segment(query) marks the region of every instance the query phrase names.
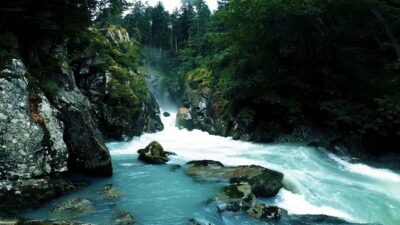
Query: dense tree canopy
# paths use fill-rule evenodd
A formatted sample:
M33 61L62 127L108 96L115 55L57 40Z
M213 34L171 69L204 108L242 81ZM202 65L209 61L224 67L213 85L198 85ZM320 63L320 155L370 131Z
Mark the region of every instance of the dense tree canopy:
M400 33L400 7L392 1L374 0L338 0L334 1L310 0L237 0L219 1L219 9L212 15L203 0L182 1L182 7L168 16L164 14L170 29L158 28L155 18L147 17L152 28L152 41L170 36L170 45L159 45L154 42L146 45L153 47L162 47L166 53L173 56L171 61L165 66L165 60L158 61L165 74L164 82L178 95L191 71L201 68L207 68L212 74L209 84L227 99L233 108L249 107L255 110L258 118L263 117L290 127L298 124L313 123L345 132L355 133L369 137L373 140L381 139L392 140L397 139L400 122L399 66L400 50L398 40ZM143 11L160 11L159 5L155 7L147 6ZM127 24L130 30L134 27L138 28L139 32L146 33L146 29Z

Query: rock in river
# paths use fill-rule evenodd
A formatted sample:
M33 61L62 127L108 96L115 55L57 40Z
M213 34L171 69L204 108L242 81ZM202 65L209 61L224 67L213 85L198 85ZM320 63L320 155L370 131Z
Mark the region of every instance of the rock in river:
M139 155L138 159L147 163L154 164L163 164L169 161L168 157L169 153L164 151L164 150L160 143L156 142L157 141L153 141L144 149L142 149L138 150Z
M218 211L222 213L222 212L227 211L236 212L245 211L251 208L255 204L256 200L255 196L251 190L251 186L247 183L240 184L232 184L223 188L223 190L216 198L218 202Z
M112 225L131 225L135 224L135 220L133 216L128 212L120 210L117 210L112 219L110 223Z
M111 184L108 184L103 187L102 187L100 191L100 195L105 198L113 199L117 199L121 197L120 191Z
M247 214L254 218L261 220L276 220L281 219L281 217L285 216L289 213L285 210L275 206L271 206L259 203L255 203L251 208L247 210Z
M61 217L75 217L82 216L94 213L96 211L95 207L93 203L90 199L84 198L76 198L74 199L68 200L64 202L60 203L53 208L52 207L51 214L53 215Z
M276 195L282 186L282 183L284 175L282 173L275 171L259 166L252 165L250 166L246 166L226 167L221 163L216 161L204 160L199 161L193 161L186 163L190 166L186 170L187 174L195 178L200 180L211 181L228 181L234 184L245 182L250 184L252 191L256 197L271 197Z
M181 107L178 112L176 116L176 125L179 129L183 129L185 128L189 130L193 130L194 128L193 120L191 115L189 109L184 107Z

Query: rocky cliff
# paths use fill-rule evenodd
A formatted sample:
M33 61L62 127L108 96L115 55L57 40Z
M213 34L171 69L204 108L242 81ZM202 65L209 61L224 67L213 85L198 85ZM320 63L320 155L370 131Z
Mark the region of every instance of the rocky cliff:
M159 115L157 103L146 87L144 81L144 75L134 66L121 63L105 62L102 70L96 69L96 57L104 57L105 53L86 55L79 49L72 50L65 44L43 41L22 56L12 59L4 68L0 69L0 212L16 212L36 207L54 198L78 189L82 185L68 180L66 175L74 172L91 176L112 176L111 158L105 143L106 139L128 139L143 132L154 132L163 128ZM123 35L124 29L113 28L106 31L104 35L98 31L91 31L102 38L102 45L114 51L121 51L119 59L125 58L121 44L132 45L128 35ZM79 72L76 64L93 62ZM140 95L135 88L144 84ZM113 60L118 58L112 55L105 55ZM81 51L80 57L73 57ZM89 50L93 50L93 46L89 46ZM137 81L143 79L143 84ZM85 60L81 59L84 54Z
M369 156L367 147L360 136L327 128L319 125L310 123L298 124L295 126L286 126L268 117L270 109L266 108L262 111L256 111L251 106L243 107L235 107L234 103L223 97L218 89L209 84L210 79L206 76L207 72L200 69L198 69L188 75L184 83L181 99L182 104L177 114L176 125L182 129L184 128L189 130L196 129L206 131L212 134L224 136L230 136L237 140L260 142L268 143L275 142L281 143L292 142L303 143L317 147L322 147L339 154L354 155L361 158Z

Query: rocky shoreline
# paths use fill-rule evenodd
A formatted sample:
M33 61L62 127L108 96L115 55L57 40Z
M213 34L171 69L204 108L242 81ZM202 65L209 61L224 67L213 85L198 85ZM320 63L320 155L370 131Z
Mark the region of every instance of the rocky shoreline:
M223 184L223 187L216 193L214 197L204 201L204 204L212 208L214 207L217 212L222 215L226 213L232 214L245 215L257 220L263 221L267 224L301 224L348 225L355 224L333 217L321 215L289 215L286 210L273 205L267 205L261 202L259 198L265 198L274 197L283 186L284 174L259 166L224 166L221 162L210 160L200 160L196 161L190 161L183 165L174 168L184 170L185 174L191 177L197 182L215 182ZM17 225L48 225L52 224L59 225L88 225L87 223L75 222L74 219L96 213L96 206L90 198L82 197L70 198L53 206L49 213L58 220L31 220L21 219L10 216L0 215L0 224ZM158 166L169 161L168 156L174 155L164 151L160 143L153 141L144 149L138 151L139 153L138 159L147 164L154 166ZM121 210L116 207L112 216L107 224L118 225L131 225L135 224L135 217L129 212ZM123 197L118 187L115 187L111 184L107 184L98 191L97 196L108 201L114 201ZM198 221L195 217L187 222L188 225L209 225L213 223L203 221ZM145 159L143 154L147 153ZM159 161L161 155L163 160Z
M80 182L70 181L68 177L71 174L82 174L97 177L112 177L113 169L109 152L105 144L105 140L127 140L144 132L155 132L163 129L159 114L159 107L154 97L144 86L143 99L125 97L134 94L133 86L121 86L125 92L114 88L116 82L130 83L132 79L143 79L138 74L119 65L106 65L99 70L94 62L96 54L87 56L85 60L79 58L79 63L72 58L73 52L64 45L44 41L32 50L27 58L14 58L4 68L0 69L0 212L15 213L39 207L53 199L77 190L81 187ZM132 45L126 30L112 27L104 34L102 45L122 51L125 45ZM107 70L120 66L120 70L127 72L123 76ZM123 97L125 101L115 104L106 99ZM126 116L125 110L136 113ZM44 77L38 73L48 74Z
M182 129L186 129L191 130L196 129L204 131L214 135L218 135L226 137L231 137L236 140L249 141L263 143L303 143L310 146L323 148L336 154L350 156L366 160L370 158L375 158L385 153L385 151L378 151L372 144L368 144L364 137L341 130L335 130L319 124L308 122L294 126L286 126L265 116L249 107L234 107L228 100L224 99L219 91L211 88L205 85L203 80L187 80L184 86L181 94L175 94L176 99L181 105L176 116L176 126Z

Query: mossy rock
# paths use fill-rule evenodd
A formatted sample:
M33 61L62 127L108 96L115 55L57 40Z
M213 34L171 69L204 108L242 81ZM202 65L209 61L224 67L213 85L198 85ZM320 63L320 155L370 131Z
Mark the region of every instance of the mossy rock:
M189 167L186 169L186 173L191 176L198 180L203 181L220 181L224 182L228 181L233 184L245 183L249 183L252 188L252 192L258 197L272 197L276 195L282 186L283 179L284 175L282 173L275 171L259 166L252 165L250 166L224 167L222 163L214 161L206 160L201 161L193 161L188 163Z
M168 154L164 150L160 143L156 142L157 141L153 141L144 149L142 149L138 150L139 155L138 159L147 163L152 164L164 164L169 161Z
M247 209L247 214L252 217L261 220L278 220L282 218L283 216L287 216L288 212L285 210L276 206L271 206L263 204L257 203L255 205L248 210Z
M95 207L93 203L90 199L84 198L74 198L76 199L71 199L60 203L51 209L51 214L55 216L62 217L72 218L75 217L88 215L93 213L96 211Z
M120 191L111 184L108 184L101 188L100 193L100 194L103 198L116 199L120 198L121 194Z

